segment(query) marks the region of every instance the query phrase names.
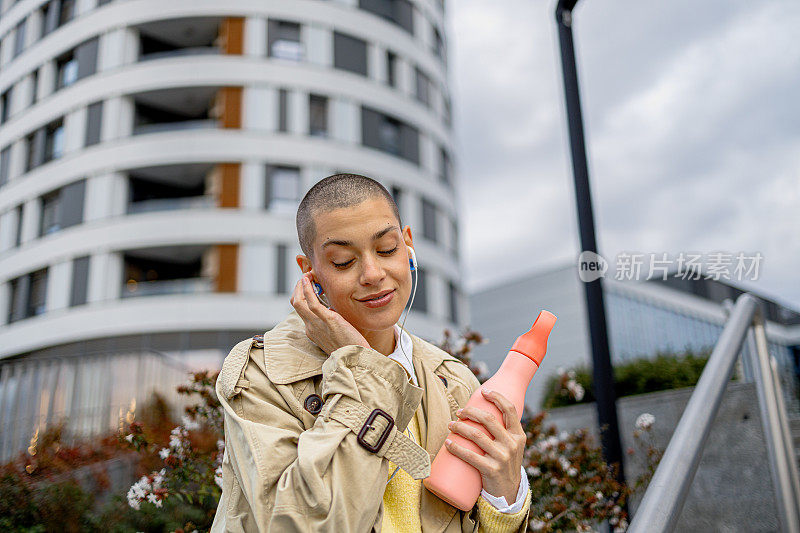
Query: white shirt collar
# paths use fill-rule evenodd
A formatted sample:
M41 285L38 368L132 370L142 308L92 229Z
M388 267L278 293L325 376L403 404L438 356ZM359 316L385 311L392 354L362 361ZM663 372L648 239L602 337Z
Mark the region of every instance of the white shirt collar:
M419 386L417 378L412 361L412 353L413 343L408 333L395 324L394 329L396 344L395 349L388 357L402 365L410 375L411 382L416 386Z

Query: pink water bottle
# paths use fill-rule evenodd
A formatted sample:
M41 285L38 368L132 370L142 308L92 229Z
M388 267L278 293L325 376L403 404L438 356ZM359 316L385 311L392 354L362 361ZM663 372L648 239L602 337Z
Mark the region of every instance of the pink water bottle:
M502 423L503 419L502 414L494 404L484 398L481 389L486 388L499 392L513 403L520 418L523 412L524 399L527 388L546 354L548 337L557 317L548 311L542 310L529 331L518 337L498 371L475 391L466 404L487 411ZM474 506L481 492L482 484L479 471L453 454L443 445L437 454L431 466L431 475L423 480L424 485L441 499L464 511L468 511ZM447 438L451 439L456 443L482 455L484 451L471 441L457 434L450 432ZM463 422L481 430L492 438L491 434L483 425L463 418Z

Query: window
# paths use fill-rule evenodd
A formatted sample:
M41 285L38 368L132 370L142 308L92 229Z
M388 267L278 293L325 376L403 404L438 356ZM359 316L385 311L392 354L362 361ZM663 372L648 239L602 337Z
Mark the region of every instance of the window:
M31 104L33 104L37 101L38 97L38 82L39 78L38 74L38 70L34 70L31 75L32 80L31 81L32 93L31 100Z
M345 70L365 76L367 75L367 46L365 41L349 35L337 32L334 32L334 68Z
M428 312L427 285L426 281L427 279L427 273L423 269L418 267L416 271L417 273L417 288L412 306L415 311L426 313Z
M9 284L10 288L10 292L9 305L7 317L7 322L11 323L17 320L24 318L24 309L21 309L22 303L21 305L22 299L21 294L23 287L25 277L21 277L10 280Z
M441 59L444 60L445 57L444 44L441 34L438 29L434 25L433 30L433 51L436 56Z
M44 129L45 133L44 142L44 158L43 163L45 163L62 156L64 147L64 133L63 118L48 124Z
M456 285L451 281L448 282L449 304L449 318L451 322L456 323L458 322L458 291Z
M46 309L46 298L47 280L48 272L46 268L30 274L28 301L26 316L27 317L43 314Z
M58 58L56 61L56 68L57 74L55 91L73 84L78 78L78 61L75 55L75 51L71 49L71 51Z
M431 100L431 86L432 84L429 77L417 67L415 68L416 80L416 98L426 106L430 106Z
M9 95L11 90L9 89L0 94L0 124L5 123L8 119L10 115L10 111L9 107L10 101Z
M368 107L362 107L362 145L373 148L401 157L419 165L419 134L417 129L395 118Z
M8 146L1 150L0 151L0 186L2 186L8 182L10 169L10 158L11 146Z
M452 116L451 103L450 99L446 96L444 96L443 101L443 121L447 127L452 127Z
M304 52L300 37L300 24L287 21L270 19L268 23L268 56L276 58L294 61L302 61L304 57Z
M278 294L284 294L288 293L287 274L287 266L288 246L284 244L278 244L276 251L276 281L275 292Z
M23 214L23 208L21 204L15 208L16 218L15 247L18 247L21 243L22 230Z
M99 101L88 106L87 111L87 119L85 141L85 146L88 147L99 143L101 138L102 116L103 102Z
M57 27L61 27L68 22L73 19L75 12L75 0L60 0L58 15L58 20Z
M390 51L386 51L386 81L388 85L392 87L396 87L397 80L396 79L396 75L397 55Z
M400 211L401 205L401 196L402 192L400 188L395 186L393 186L390 191L394 201L398 208L398 211Z
M434 242L437 242L436 211L436 208L434 204L426 199L422 197L422 232L424 237Z
M298 167L268 165L267 170L266 195L265 207L271 211L279 213L295 213L300 200L300 171Z
M44 236L55 232L61 229L60 224L61 212L60 191L58 190L41 197L41 215L39 236Z
M406 30L413 35L413 9L409 0L359 0L359 7L394 23Z
M440 147L439 152L439 175L440 179L443 183L450 184L452 183L452 166L449 155L444 147Z
M14 45L13 57L17 57L25 48L26 26L25 28L26 19L24 19L17 24L15 36Z
M328 132L328 99L322 95L311 94L309 98L309 135L323 137L327 136Z
M451 219L450 224L451 224L452 252L455 257L458 257L459 253L459 244L458 227L457 223L455 219Z
M90 259L89 256L84 256L73 259L71 294L70 295L70 307L85 304L87 301L89 264Z
M279 106L278 113L279 120L278 127L278 131L283 132L288 132L288 91L285 89L279 89L278 108Z

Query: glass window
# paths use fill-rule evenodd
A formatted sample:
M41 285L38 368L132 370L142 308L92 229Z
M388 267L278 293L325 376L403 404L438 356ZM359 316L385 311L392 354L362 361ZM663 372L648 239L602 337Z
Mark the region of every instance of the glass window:
M31 75L32 78L31 83L32 91L31 104L33 104L37 101L38 97L38 82L39 78L38 74L38 70L34 70Z
M324 137L328 135L328 99L322 95L311 94L309 98L309 135Z
M437 242L436 208L434 204L423 197L422 202L423 230L422 232L424 237L434 242Z
M1 186L8 182L9 177L10 165L10 151L11 147L9 145L0 151L0 186Z
M26 19L24 19L19 23L17 24L16 29L14 44L14 48L13 57L16 57L24 50L25 46L26 29L25 26Z
M304 57L304 50L300 38L300 24L287 21L270 19L268 25L268 52L270 57L295 61L302 61Z
M396 87L396 73L397 55L390 51L386 51L386 80L388 85L392 87Z
M285 89L280 89L278 96L278 117L279 115L278 131L283 132L288 132L288 91Z
M44 162L59 158L63 155L64 143L64 135L63 118L46 125L45 130Z
M16 278L9 281L10 291L9 304L7 316L7 322L10 323L25 317L20 310L21 306L22 278Z
M87 111L87 119L85 141L85 146L88 147L99 143L101 138L102 116L103 102L99 101L88 106Z
M367 45L365 41L344 33L334 32L334 68L345 70L365 76L367 75Z
M65 24L70 21L74 17L75 11L75 0L61 0L58 15L58 22L57 26L59 27Z
M10 102L9 93L10 95L10 88L0 95L0 125L6 122L10 114L9 106Z
M448 282L449 304L449 317L451 322L456 323L458 322L458 291L456 285L451 281Z
M377 110L364 106L362 110L362 144L406 159L419 165L419 134L417 129Z
M359 7L394 23L398 25L413 35L413 8L409 0L359 0Z
M56 65L57 71L56 90L69 86L78 80L78 72L79 68L78 61L73 50L56 60Z
M15 246L20 246L21 242L23 216L23 209L22 205L18 205L15 210L16 216L16 225Z
M445 56L444 47L444 43L441 34L437 28L433 25L433 51L436 56L443 60Z
M379 128L379 139L381 148L385 151L396 155L400 155L400 121L384 115Z
M275 292L278 294L284 294L289 293L287 279L287 266L288 246L284 244L278 244L276 252L276 285Z
M445 183L450 184L452 176L451 173L451 163L449 155L444 147L440 147L439 152L439 172L440 180Z
M398 207L398 211L400 211L401 205L401 196L402 192L400 188L395 186L391 187L391 194L395 203Z
M427 75L418 68L415 68L416 80L416 98L425 105L429 107L431 100L431 82Z
M46 268L30 274L29 296L26 316L33 316L43 314L46 309L46 298L47 280L48 272Z
M87 301L89 263L90 259L88 255L73 260L72 282L70 300L70 307L85 304Z
M44 236L55 232L61 229L60 223L61 213L60 190L57 190L41 197L41 215L39 236Z
M267 188L266 207L271 211L281 213L295 213L297 209L300 199L300 171L298 167L282 166L267 166Z

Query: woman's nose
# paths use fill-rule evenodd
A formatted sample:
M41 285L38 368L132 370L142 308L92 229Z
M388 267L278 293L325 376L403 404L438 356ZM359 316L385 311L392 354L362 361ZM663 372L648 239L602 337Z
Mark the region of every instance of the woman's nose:
M368 257L363 260L362 280L362 284L373 285L379 283L385 276L385 271L374 257Z

